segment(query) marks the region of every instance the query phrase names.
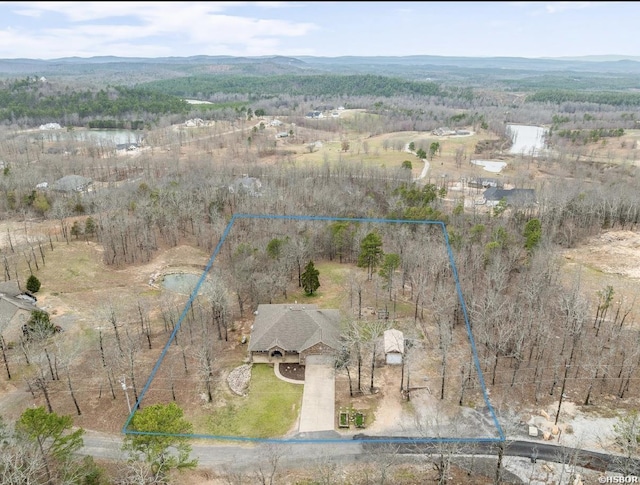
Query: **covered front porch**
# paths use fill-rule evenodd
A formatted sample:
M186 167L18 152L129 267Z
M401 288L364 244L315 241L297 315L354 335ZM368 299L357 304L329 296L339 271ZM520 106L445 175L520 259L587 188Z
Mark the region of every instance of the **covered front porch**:
M281 363L300 363L300 353L293 351L287 351L279 347L275 347L266 351L253 351L251 354L251 359L253 363L272 363L276 364Z

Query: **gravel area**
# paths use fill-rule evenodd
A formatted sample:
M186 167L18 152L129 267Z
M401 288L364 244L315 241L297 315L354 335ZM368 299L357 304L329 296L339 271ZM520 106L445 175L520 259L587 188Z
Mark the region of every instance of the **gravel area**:
M230 372L227 378L228 385L233 392L241 396L245 396L251 377L251 364L243 364Z

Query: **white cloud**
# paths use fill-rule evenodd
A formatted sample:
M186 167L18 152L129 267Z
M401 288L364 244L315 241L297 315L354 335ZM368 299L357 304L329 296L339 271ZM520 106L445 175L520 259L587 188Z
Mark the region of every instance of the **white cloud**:
M66 18L67 22L38 30L33 30L26 27L14 27L10 30L0 30L0 57L27 57L50 58L72 56L90 57L96 55L142 56L155 57L169 55L185 56L198 54L263 55L269 50L280 53L289 44L288 38L304 36L319 27L311 23L225 14L231 7L252 6L273 9L287 7L287 2L37 2L10 4L17 7L12 13L30 17L44 18L55 13Z
M604 4L609 4L612 2L600 2L580 1L576 2L564 1L558 2L551 2L546 4L545 7L546 11L551 14L558 13L569 10L589 8Z

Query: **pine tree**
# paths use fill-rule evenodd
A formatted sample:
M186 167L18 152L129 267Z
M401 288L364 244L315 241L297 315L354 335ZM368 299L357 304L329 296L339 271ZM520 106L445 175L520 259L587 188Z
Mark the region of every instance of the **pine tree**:
M41 286L41 284L39 280L36 276L32 275L31 274L27 280L26 285L27 290L33 293L34 293L38 292Z
M319 271L315 267L313 262L309 261L305 268L305 269L301 276L301 280L303 288L307 296L311 296L320 286L319 279Z
M371 232L361 241L361 250L358 259L357 267L367 268L368 272L368 279L370 280L377 267L381 262L383 257L382 240L380 236L375 232Z

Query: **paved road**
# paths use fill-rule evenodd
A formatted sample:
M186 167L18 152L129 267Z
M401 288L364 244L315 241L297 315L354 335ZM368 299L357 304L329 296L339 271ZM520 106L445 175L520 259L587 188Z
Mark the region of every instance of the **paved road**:
M430 442L411 442L412 438L387 437L359 435L341 440L336 432L302 433L294 439L304 439L308 442L277 442L273 444L261 442L216 441L194 440L191 457L198 458L199 466L239 471L255 469L256 464L268 462L270 456L276 453L282 457L280 463L287 467L299 467L317 458L326 457L338 462L352 463L374 459L377 453L398 453L410 455L433 454L441 450L442 444ZM532 441L513 440L505 442L504 455L561 463L574 463L578 466L599 471L617 472L622 474L640 476L640 459L631 459L626 470L620 456ZM87 431L84 436L84 447L81 454L103 459L124 460L126 456L121 452L122 435L111 435ZM498 454L498 444L490 441L477 442L451 445L451 452L462 455L493 456ZM325 444L321 440L332 440Z
M625 469L623 457L614 455L538 442L515 440L504 442L504 456L513 456L559 463L574 463L578 466L599 471L607 471L640 476L640 459L629 459ZM456 454L473 455L498 455L499 447L497 443L489 441L478 441L473 443L464 443L451 445ZM393 449L400 453L414 454L419 453L430 454L439 452L443 445L436 443L410 443L410 438L407 438L407 442L394 444ZM357 435L354 439L364 439L363 450L373 450L390 446L387 442L378 444L376 441L384 441L385 437L375 437L363 435ZM399 437L390 437L386 440L397 439Z

